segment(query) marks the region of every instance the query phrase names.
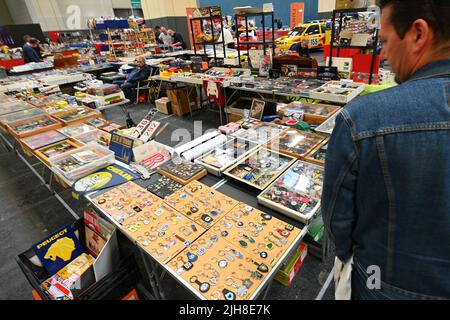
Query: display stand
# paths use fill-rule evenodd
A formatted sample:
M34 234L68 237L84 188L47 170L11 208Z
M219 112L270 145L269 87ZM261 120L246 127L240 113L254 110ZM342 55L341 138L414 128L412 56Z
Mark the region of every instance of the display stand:
M272 56L275 56L275 41L274 18L274 12L264 12L262 11L257 13L251 12L253 13L236 13L235 16L236 30L238 30L238 24L239 18L245 18L245 27L246 37L247 41L240 41L240 37L237 33L237 47L239 63L239 67L242 67L241 58L241 52L240 45L247 45L247 50L249 45L263 45L264 55L267 55L267 47L272 45ZM249 36L248 17L261 17L262 25L262 37L263 37L262 41L248 41ZM270 17L272 34L272 38L271 41L267 41L265 31L266 25L265 21L266 17Z
M214 15L211 8L208 7L209 15L195 18L190 18L190 24L192 32L192 37L194 45L194 52L197 56L197 46L199 45L203 46L204 55L207 55L206 45L212 45L214 54L214 59L217 65L217 59L218 59L216 47L217 45L221 45L223 48L223 57L226 58L226 47L224 39L220 42L214 42L214 21L220 18L220 24L223 31L223 27L224 28L221 11L217 14ZM200 21L201 31L204 32L203 21L207 20L211 23L211 33L213 41L211 42L197 42L196 38L194 26L194 21Z
M332 67L333 55L333 49L336 48L337 50L337 57L340 57L340 49L353 49L368 50L372 50L372 58L371 63L369 80L369 84L372 84L374 68L377 54L378 38L378 28L375 32L375 37L373 45L359 46L335 45L336 33L336 19L339 18L339 22L338 35L341 33L342 29L343 20L345 15L351 13L367 12L369 8L358 8L356 9L342 9L333 11L332 20L332 25L330 47L329 67Z

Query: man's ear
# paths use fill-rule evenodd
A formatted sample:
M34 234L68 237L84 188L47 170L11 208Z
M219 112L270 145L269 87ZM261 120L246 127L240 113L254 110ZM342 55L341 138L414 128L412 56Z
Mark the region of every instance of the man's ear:
M426 46L430 46L432 45L431 41L432 35L430 27L428 23L423 19L418 19L413 22L408 33L411 40L413 44L412 49L414 53L422 52Z

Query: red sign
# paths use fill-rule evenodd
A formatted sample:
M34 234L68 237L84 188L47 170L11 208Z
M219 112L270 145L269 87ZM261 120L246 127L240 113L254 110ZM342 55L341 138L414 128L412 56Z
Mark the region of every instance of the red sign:
M304 18L304 3L302 2L298 2L296 3L292 3L290 4L291 8L291 24L290 22L291 29L295 28L298 24L303 24Z
M196 8L186 8L187 18L188 29L191 41L191 47L192 51L194 48L194 44L196 41L195 37L193 40L192 35L197 35L201 33L202 33L201 28L201 20L196 20L192 22L192 27L191 29L191 26L190 19L193 18L193 13ZM197 50L201 50L203 46L197 46ZM192 32L192 28L195 29L193 31L195 32Z

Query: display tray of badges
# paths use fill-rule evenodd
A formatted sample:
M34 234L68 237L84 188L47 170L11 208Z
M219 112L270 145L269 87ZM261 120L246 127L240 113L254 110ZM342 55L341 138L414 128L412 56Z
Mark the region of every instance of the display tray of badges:
M293 102L292 104L288 105L281 110L280 109L280 113L285 120L299 120L298 115L303 113L303 121L304 121L310 124L315 124L319 125L321 124L341 109L339 106L337 106L326 104L309 103L301 102Z
M83 124L78 124L80 125L75 125L61 128L57 130L66 136L71 138L90 132L95 130L95 127L93 127L89 125Z
M169 205L200 225L207 229L211 228L218 221L227 213L235 207L238 203L237 201L199 182L194 181L184 187L170 196L164 201Z
M158 174L154 174L150 179L150 183L147 189L148 191L162 199L164 199L170 196L175 192L184 187L177 182L165 176Z
M335 114L326 121L319 126L315 129L316 132L324 134L331 135L333 131L335 126L335 123L337 116L341 113L339 112Z
M72 185L77 180L100 169L107 167L107 166L115 163L115 156L113 152L106 148L94 143L74 150L68 151L61 155L56 156L49 159L50 164L55 173L64 178L68 184Z
M237 138L230 138L229 141L203 156L195 160L195 163L202 165L207 168L208 172L212 174L220 177L225 170L232 165L241 159L250 152L254 150L258 147L258 144L245 140Z
M55 130L51 130L43 133L28 137L19 140L22 146L30 151L34 150L53 144L67 139L67 137L61 133Z
M80 107L73 108L55 113L51 115L56 119L60 121L66 126L78 124L85 122L85 121L99 117L101 117L101 113L98 112L90 108L82 106L78 106Z
M0 125L4 128L6 128L6 124L13 122L21 121L24 120L45 114L45 112L37 108L32 108L28 109L12 113L0 116Z
M111 134L108 133L104 131L96 129L93 130L73 137L76 141L83 145L88 144L93 142L105 147L108 147L110 143L111 139Z
M280 134L281 134L286 127L277 125L262 124L251 128L243 132L232 134L232 136L250 141L259 144L263 144L275 138Z
M218 232L211 230L203 235L181 253L170 261L167 265L173 273L179 276L179 280L186 287L195 292L198 298L206 300L250 300L254 298L255 293L264 283L272 269L259 259L255 259L249 254L238 247L221 238Z
M165 203L158 202L150 206L142 208L138 207L133 208L136 213L133 217L127 218L123 223L123 229L125 233L137 243L156 260L165 265L168 261L181 252L205 232L204 228L178 212Z
M311 152L305 159L305 161L324 167L325 166L326 154L328 146L329 140L330 139L327 139L323 142L312 151Z
M364 91L365 85L360 83L356 83L341 81L331 81L318 88L311 90L309 94L310 98L339 103L347 103L355 98Z
M271 267L275 266L280 260L292 244L297 241L302 232L302 230L284 222L271 215L256 209L243 203L240 203L214 226L212 230L217 232L219 236L234 245L245 251L255 259L259 259Z
M225 171L224 174L232 178L249 185L261 191L266 188L287 169L294 163L296 159L290 156L281 154L277 152L263 148L259 148L255 152L251 153L234 165Z
M27 103L18 101L18 100L13 99L15 100L7 101L0 103L0 115L4 115L33 108L33 106Z
M264 191L258 197L258 202L281 213L285 214L296 220L300 221L304 223L308 223L313 219L320 207L323 184L324 169L316 165L301 161L298 161L285 173Z
M162 203L161 199L147 191L142 187L133 182L128 182L105 192L99 192L93 196L91 202L98 208L113 219L117 224L122 225L125 220L132 217L145 208L153 206L153 205Z
M186 161L178 157L166 162L157 168L156 167L156 171L162 175L166 176L179 183L183 185L186 185L193 181L198 180L202 178L207 175L207 171L205 167L201 165Z
M42 115L22 120L13 122L6 124L7 129L14 137L19 138L23 138L38 134L44 132L57 129L62 127L62 123L52 118L48 115Z
M46 163L48 165L50 165L49 159L56 156L61 155L69 151L74 150L82 146L82 145L74 141L72 141L68 139L62 141L43 147L36 150L35 151L36 156Z
M315 148L322 142L327 138L321 135L309 132L302 131L292 128L286 130L276 138L271 141L266 146L271 149L291 156L299 159L303 159Z

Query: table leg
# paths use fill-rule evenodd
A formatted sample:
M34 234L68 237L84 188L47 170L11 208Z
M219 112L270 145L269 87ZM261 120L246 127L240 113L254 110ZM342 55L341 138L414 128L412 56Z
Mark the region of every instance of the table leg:
M154 280L154 275L153 271L149 265L148 257L145 255L142 249L139 249L144 265L145 269L147 273L147 276L149 280L152 291L153 296L157 299L155 300L161 300L158 289Z

